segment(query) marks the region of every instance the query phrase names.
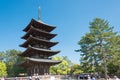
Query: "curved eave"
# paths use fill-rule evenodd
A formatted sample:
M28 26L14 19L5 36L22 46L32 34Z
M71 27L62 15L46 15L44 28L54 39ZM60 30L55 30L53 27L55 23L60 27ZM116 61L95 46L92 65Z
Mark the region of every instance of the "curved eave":
M23 62L18 65L18 66L27 68L28 67L32 66L32 64L28 63L28 61L27 60Z
M35 44L39 44L47 46L49 48L59 43L57 42L51 42L47 40L39 39L35 37L31 36L21 45L19 46L27 48L29 44L30 45Z
M50 32L54 29L56 28L56 27L49 25L41 21L37 21L34 19L32 19L28 25L23 31L27 32L32 24L34 26L40 28L49 32Z
M58 34L52 34L48 32L43 31L33 27L32 25L29 30L27 32L22 38L22 39L26 39L30 36L28 35L35 34L47 36L47 40L48 38L49 40L56 36Z
M27 58L27 60L31 61L29 62L37 63L41 63L46 64L53 65L61 63L61 61L57 60L44 59L39 59L31 58Z
M37 59L31 58L27 58L27 60L20 64L19 65L19 66L27 68L33 66L35 64L46 64L51 66L54 65L61 63L63 61L60 61L56 60L58 61L46 59Z
M60 52L61 51L54 51L45 49L37 48L29 46L22 54L19 55L21 56L30 57L36 54L40 54L45 55L52 56Z

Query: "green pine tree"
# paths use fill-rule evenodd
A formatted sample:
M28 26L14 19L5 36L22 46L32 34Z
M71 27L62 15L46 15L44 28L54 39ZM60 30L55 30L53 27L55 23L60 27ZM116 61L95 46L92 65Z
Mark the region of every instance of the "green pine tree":
M81 39L78 44L81 48L78 50L76 51L81 52L81 56L80 60L81 64L84 68L83 69L84 72L102 72L106 75L104 76L107 77L108 69L108 65L111 61L115 60L114 56L116 55L120 55L120 47L119 42L120 44L120 38L118 34L117 36L117 32L113 32L113 27L110 27L108 21L102 20L104 19L96 18L92 21L94 22L90 22L90 28L89 26L90 32L85 34Z

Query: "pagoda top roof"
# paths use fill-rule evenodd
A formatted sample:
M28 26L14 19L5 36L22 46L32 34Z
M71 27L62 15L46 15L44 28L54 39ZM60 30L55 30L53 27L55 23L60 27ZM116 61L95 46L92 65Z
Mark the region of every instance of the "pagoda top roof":
M30 23L27 25L27 26L23 31L27 32L30 28L31 26L31 25L38 28L42 29L48 32L50 32L55 28L57 27L53 26L52 26L45 23L40 20L38 21L34 20L36 19L31 19Z

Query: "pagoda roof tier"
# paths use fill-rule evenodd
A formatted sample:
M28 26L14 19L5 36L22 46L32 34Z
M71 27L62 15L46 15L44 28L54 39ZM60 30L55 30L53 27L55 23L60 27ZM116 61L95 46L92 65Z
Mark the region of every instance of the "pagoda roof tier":
M39 39L35 37L34 38L31 34L30 37L21 45L19 46L27 48L29 44L30 45L32 45L30 46L38 44L43 45L48 47L46 48L49 48L57 44L59 42L52 42L48 40Z
M54 51L46 49L37 48L30 46L21 54L20 55L20 56L29 57L33 56L33 55L37 54L40 55L38 54L44 55L51 56L56 54L60 52L61 51Z
M28 59L24 62L20 64L19 65L19 66L28 67L35 65L33 64L37 64L50 65L50 66L61 63L61 61L60 60L56 60L46 59L42 59L30 58L26 58Z
M56 36L58 34L51 34L51 33L40 30L32 26L31 26L29 30L27 32L22 38L25 39L27 39L31 33L32 34L35 35L33 34L40 36L47 36L45 37L49 40Z
M30 23L28 25L23 31L27 32L30 28L31 26L31 25L39 29L46 30L44 31L50 32L57 27L53 26L52 26L45 23L41 21L37 21L34 19L32 19Z

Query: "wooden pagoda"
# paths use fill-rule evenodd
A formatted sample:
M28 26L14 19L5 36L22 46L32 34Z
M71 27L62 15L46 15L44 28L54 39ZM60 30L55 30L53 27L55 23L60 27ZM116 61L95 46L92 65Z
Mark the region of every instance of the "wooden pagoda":
M52 42L51 39L55 37L58 34L53 34L50 32L56 28L53 26L48 25L43 22L39 20L40 21L37 21L33 19L32 19L30 23L28 25L23 31L24 31L27 33L21 38L27 40L22 44L19 46L26 48L26 50L22 53L19 55L22 57L26 57L26 61L24 61L24 62L20 64L20 66L25 67L27 70L27 75L31 75L31 76L36 74L39 75L49 74L49 70L50 66L60 63L62 61L56 61L51 59L52 56L60 52L61 51L57 51L51 50L51 46L52 47L58 43L59 42Z

